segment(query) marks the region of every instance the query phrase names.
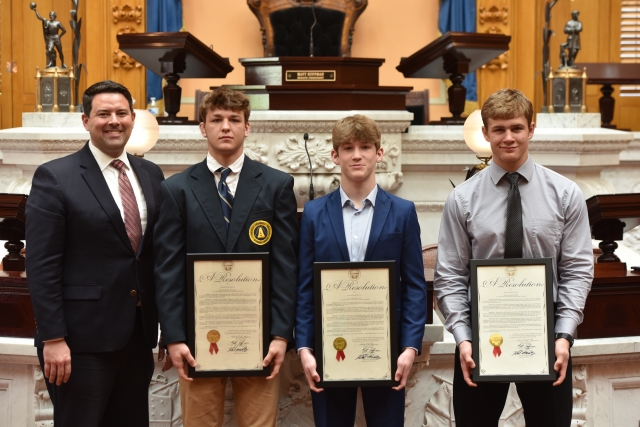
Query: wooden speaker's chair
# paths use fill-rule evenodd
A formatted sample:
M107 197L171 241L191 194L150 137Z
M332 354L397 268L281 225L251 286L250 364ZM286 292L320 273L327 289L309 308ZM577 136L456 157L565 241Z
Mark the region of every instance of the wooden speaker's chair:
M313 56L350 56L352 40L352 35L356 21L368 4L368 0L247 0L248 5L260 22L265 57L296 56L310 56L310 30L314 23L314 11L315 9L316 24L313 29Z

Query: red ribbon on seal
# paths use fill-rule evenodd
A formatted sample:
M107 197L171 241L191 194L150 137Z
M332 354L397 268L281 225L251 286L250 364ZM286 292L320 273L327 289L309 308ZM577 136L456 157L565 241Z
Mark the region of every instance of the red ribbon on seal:
M209 351L211 355L212 355L215 350L216 355L217 354L219 350L217 344L215 343L211 343L210 346Z
M499 346L495 346L493 352L494 357L499 357L501 354L502 353L500 348Z
M343 351L342 350L338 350L340 351L337 351L336 358L337 361L340 361L345 359L345 355Z

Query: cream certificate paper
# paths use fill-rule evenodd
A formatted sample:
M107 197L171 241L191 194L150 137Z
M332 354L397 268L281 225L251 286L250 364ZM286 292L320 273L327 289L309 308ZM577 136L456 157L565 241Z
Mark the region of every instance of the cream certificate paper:
M263 351L262 296L262 260L196 260L194 264L195 357L197 364L196 371L251 370L262 370Z
M515 375L542 375L549 374L548 344L545 265L520 265L516 266L477 266L479 341L480 376Z
M381 267L371 269L326 269L321 271L323 366L323 381L387 380L391 380L390 318L389 311L389 270Z

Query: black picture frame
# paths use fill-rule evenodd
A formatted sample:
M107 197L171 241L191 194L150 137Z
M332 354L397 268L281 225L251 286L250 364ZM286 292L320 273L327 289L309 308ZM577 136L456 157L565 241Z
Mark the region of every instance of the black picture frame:
M396 268L395 261L365 261L361 262L314 262L314 298L315 320L315 356L317 364L317 372L321 379L316 385L321 388L334 387L360 387L383 386L396 387L401 382L394 380L397 369L398 350L398 332L396 294ZM390 365L391 379L351 380L340 380L332 381L322 380L324 372L323 329L321 272L327 270L382 269L388 270L389 286L389 333Z
M552 258L543 258L527 259L520 258L516 259L502 259L470 260L471 318L472 333L473 339L472 343L473 359L476 366L473 371L472 378L473 382L527 382L554 381L558 378L553 368L555 361L555 336L554 332L555 322L555 314L553 298L553 265ZM515 374L495 375L481 375L480 347L479 324L479 297L477 267L488 266L530 266L539 265L545 268L545 284L546 324L546 335L547 351L546 358L548 365L548 374L522 375Z
M196 355L195 348L196 330L195 307L195 297L194 264L198 261L221 261L260 260L262 264L262 333L261 337L262 341L263 358L267 356L270 339L270 305L269 256L268 252L256 252L254 253L209 253L205 254L199 253L190 253L186 255L187 271L187 302L188 346L192 355ZM188 366L188 376L192 378L215 377L254 376L267 376L271 373L269 365L260 370L253 369L249 370L196 370L193 366Z

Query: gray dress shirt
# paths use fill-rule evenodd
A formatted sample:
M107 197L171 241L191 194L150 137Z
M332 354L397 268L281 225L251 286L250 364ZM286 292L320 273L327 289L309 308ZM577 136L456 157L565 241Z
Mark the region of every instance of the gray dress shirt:
M523 258L551 257L553 261L553 295L557 306L555 332L575 335L576 328L583 320L582 314L593 277L593 253L586 204L581 192L575 183L559 174L533 162L530 157L517 171L521 176L519 183L523 216ZM434 284L438 305L445 318L445 326L454 336L456 344L473 338L470 323L469 267L471 259L504 258L507 196L510 183L504 175L508 172L491 162L490 166L455 188L450 194L445 205L440 230Z

